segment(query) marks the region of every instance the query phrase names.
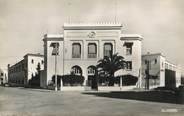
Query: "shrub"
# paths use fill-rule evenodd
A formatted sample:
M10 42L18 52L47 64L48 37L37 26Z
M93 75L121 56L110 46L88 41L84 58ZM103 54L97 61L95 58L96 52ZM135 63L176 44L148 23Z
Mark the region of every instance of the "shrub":
M79 75L64 75L62 76L58 75L57 78L57 83L60 87L60 81L62 77L62 80L63 86L76 86L81 85L82 86L84 82L84 77ZM54 77L53 75L52 80L55 84L55 76Z
M106 86L107 86L109 82L109 78L106 76L100 76L99 75L98 80L99 85Z
M122 85L135 85L137 83L138 79L138 77L131 75L125 75L121 76L122 78ZM116 76L118 77L115 77L115 83L118 83L119 85L120 81L120 76Z

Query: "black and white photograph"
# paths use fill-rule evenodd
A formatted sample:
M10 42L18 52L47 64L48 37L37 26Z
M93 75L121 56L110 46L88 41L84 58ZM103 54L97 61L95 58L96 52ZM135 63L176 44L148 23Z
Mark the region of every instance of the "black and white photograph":
M184 116L184 18L184 0L0 0L0 116Z

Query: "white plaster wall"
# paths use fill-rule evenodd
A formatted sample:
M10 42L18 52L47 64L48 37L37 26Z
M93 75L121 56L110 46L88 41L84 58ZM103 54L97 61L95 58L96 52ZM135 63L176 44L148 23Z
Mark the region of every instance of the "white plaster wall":
M116 52L115 46L116 48L115 41L116 41L120 38L119 37L120 30L65 30L64 33L64 38L65 54L64 65L64 74L69 74L73 66L76 65L80 66L82 68L83 76L85 77L85 81L87 80L87 68L92 65L96 66L99 59L103 58L103 46L105 42L110 42L112 43L114 48L113 47L114 52L113 50L114 54ZM81 45L81 58L72 58L72 43L74 43L75 42L79 42ZM92 42L97 44L97 58L89 58L87 57L88 53L88 43L92 43ZM95 31L96 35L95 38L90 38L89 39L88 34L93 31ZM85 86L85 82L84 83Z
M166 61L165 57L161 56L159 57L160 59L160 69L159 67L160 71L160 86L163 86L161 87L165 86L165 59ZM162 63L163 63L163 64L162 65Z
M8 81L8 76L7 69L0 69L0 78L3 78L3 83L7 83ZM3 73L3 76L1 76L1 73Z
M176 87L179 87L181 84L181 79L182 73L181 72L181 68L178 66L176 70Z
M125 60L132 61L132 67L133 67L132 71L127 71L127 73L137 76L139 75L139 70L141 67L141 41L139 40L132 40L130 41L134 43L133 46L133 50L132 55L126 57L125 48L124 46L123 48L124 40L120 40L120 38L121 30L64 30L64 41L52 40L46 41L45 39L44 47L45 63L47 86L48 82L54 74L54 63L55 61L54 56L51 56L52 50L50 47L51 42L59 42L61 47L64 43L64 48L63 50L60 46L60 55L58 59L58 75L69 74L71 70L72 66L77 65L81 67L82 69L83 75L87 80L87 67L91 66L92 65L96 65L98 60L102 58L103 58L104 43L107 42L111 42L113 45L113 52L116 53L118 52L120 56L121 55L125 57ZM95 42L97 45L97 58L87 58L88 52L88 46L86 45L91 42ZM74 42L79 42L81 45L81 58L72 58L72 43ZM95 37L93 38L88 37L88 34L93 31L96 33ZM125 40L128 41L130 40Z
M117 51L116 49L117 53L118 53L125 58L125 61L132 61L132 70L126 70L127 74L130 74L138 77L139 75L139 71L141 68L141 41L139 40L120 40L122 41L117 41L117 48L116 46ZM127 47L123 46L125 42L133 42L132 50L132 54L131 55L127 55L126 52L126 48Z
M56 41L53 40L53 41L48 40L50 41L45 41L46 43L45 42L46 47L45 45L46 48L44 48L45 52L44 50L46 56L45 59L46 75L45 77L47 81L45 82L48 82L44 84L42 85L47 85L49 84L47 83L52 80L52 76L55 75L55 56L52 55L52 52L53 48L51 47L50 46L51 43L54 42L59 42L59 56L57 56L57 65L58 63L57 67L58 71L57 69L57 74L59 75L63 75L63 68L64 70L63 63L63 41L59 40L60 41L56 40L58 41L54 40Z
M39 56L36 56L28 55L27 62L27 83L32 77L32 73L34 77L38 72L37 71L37 67L40 62L40 70L43 70L44 68L44 63L41 62L44 61L44 58ZM32 64L32 59L34 61Z
M143 77L142 78L144 81L143 80L143 85L145 85L145 81L144 77L145 79L146 74L145 73L146 68L147 70L147 65L145 64L145 60L149 60L150 62L150 66L151 64L149 72L151 75L155 75L156 77L156 74L159 78L159 82L158 86L165 86L165 57L164 57L159 54L149 54L147 55L143 55L142 58L142 73ZM157 60L157 63L155 63L155 60Z

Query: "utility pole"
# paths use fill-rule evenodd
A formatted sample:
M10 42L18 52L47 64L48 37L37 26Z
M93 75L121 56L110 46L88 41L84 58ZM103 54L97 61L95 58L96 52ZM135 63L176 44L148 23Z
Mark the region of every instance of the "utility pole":
M120 92L122 89L122 80L123 76L120 76Z
M58 90L57 85L57 57L59 54L59 43L57 42L55 43L51 43L50 47L53 47L52 55L56 56L55 57L55 91L57 91Z
M146 85L145 89L148 90L149 90L149 81L150 75L149 74L150 62L149 60L146 61L147 67L145 74L146 72Z
M57 91L57 54L56 52L55 59L55 91ZM57 47L57 46L56 45L56 47Z

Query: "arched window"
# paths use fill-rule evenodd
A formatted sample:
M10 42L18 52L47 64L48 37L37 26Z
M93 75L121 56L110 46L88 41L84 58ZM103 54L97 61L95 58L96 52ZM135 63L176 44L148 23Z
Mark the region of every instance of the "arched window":
M81 58L81 47L80 43L73 43L72 46L72 58Z
M111 57L113 53L113 47L112 43L105 43L104 46L104 56L106 56Z
M34 62L33 58L31 61L32 65Z
M88 74L89 75L95 75L95 73L96 67L94 66L90 66L87 68Z
M76 65L77 66L73 66L71 69L71 71L73 74L82 76L82 71L81 67L80 67Z
M89 43L88 46L88 58L97 58L97 47L96 43Z

